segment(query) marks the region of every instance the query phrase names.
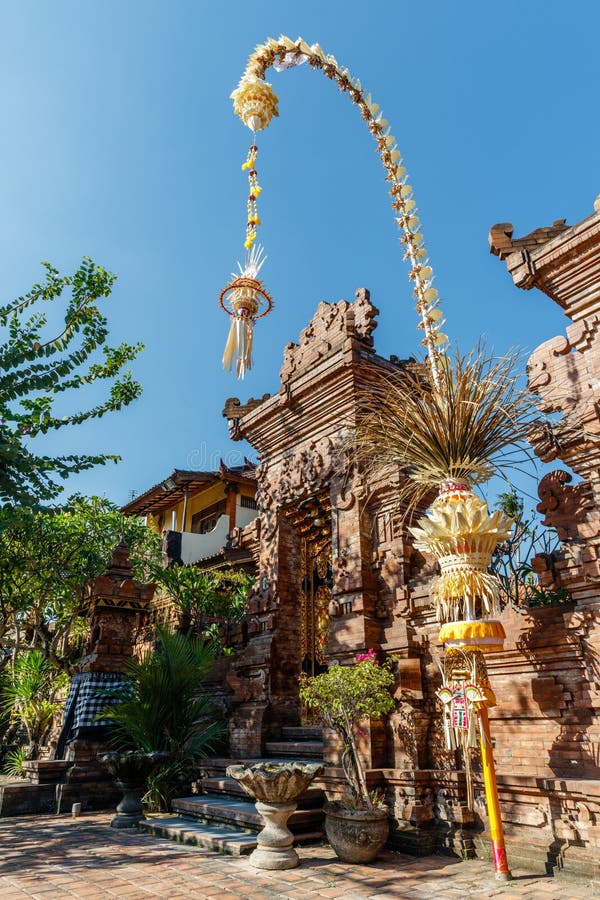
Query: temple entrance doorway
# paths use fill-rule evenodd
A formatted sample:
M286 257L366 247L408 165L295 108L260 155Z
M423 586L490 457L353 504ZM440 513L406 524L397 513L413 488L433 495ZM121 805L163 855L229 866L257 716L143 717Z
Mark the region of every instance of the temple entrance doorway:
M327 669L325 655L330 623L329 610L332 588L331 539L323 547L320 542L301 538L301 558L302 572L300 596L301 636L300 658L302 672L310 676L321 674Z
M286 517L293 527L299 542L299 582L297 586L297 613L300 627L297 654L298 670L310 677L327 671L326 652L329 634L330 618L329 612L332 593L332 564L331 511L328 494L308 499L292 510L287 511ZM300 714L301 725L312 725L318 721L318 716L301 705Z

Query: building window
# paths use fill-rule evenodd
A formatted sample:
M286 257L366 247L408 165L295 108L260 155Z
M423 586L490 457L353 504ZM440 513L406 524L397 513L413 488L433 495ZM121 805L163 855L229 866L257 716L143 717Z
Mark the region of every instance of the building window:
M257 508L257 502L255 498L250 496L240 495L240 504L241 508L256 510Z
M216 526L218 520L221 515L225 514L226 510L226 502L222 501L193 514L192 521L191 532L199 534L204 534L212 531Z

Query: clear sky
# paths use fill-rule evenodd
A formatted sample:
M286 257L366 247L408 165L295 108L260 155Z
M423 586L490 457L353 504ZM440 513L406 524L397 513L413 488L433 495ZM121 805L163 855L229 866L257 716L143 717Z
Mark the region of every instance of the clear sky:
M233 114L229 97L255 44L281 33L319 43L361 80L391 123L410 174L451 335L465 348L485 333L498 352L516 344L529 350L563 330L567 321L547 297L515 289L504 265L488 253L487 234L492 223L511 221L517 236L565 216L570 224L590 214L599 191L598 43L600 7L589 0L505 0L501 2L324 2L164 0L4 0L0 5L0 285L3 302L25 291L41 274L41 259L70 272L85 254L120 276L108 307L112 340L142 341L148 346L134 368L145 389L142 398L123 412L49 438L38 447L53 452L117 452L123 462L72 479L68 489L103 494L120 503L180 468L214 468L220 457L233 463L250 448L230 443L221 410L227 396L252 397L276 390L284 343L296 339L320 300L353 299L355 288L366 285L381 313L375 337L378 352L408 356L418 351L415 313L383 177L371 137L357 111L329 80L306 67L268 76L280 98L280 117L259 137L262 237L269 257L262 274L277 303L272 315L257 325L255 367L242 383L220 368L228 324L216 301L242 251L247 180L241 170L251 135ZM80 395L76 405L92 404L97 397Z

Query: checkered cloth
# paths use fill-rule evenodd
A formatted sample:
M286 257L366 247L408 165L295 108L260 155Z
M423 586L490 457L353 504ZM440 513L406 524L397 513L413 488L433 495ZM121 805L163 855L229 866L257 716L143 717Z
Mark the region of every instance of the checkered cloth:
M74 730L83 727L98 727L109 724L107 719L96 720L98 715L102 708L117 702L110 694L115 688L126 688L129 683L121 673L84 672L75 674L72 679L69 694L65 703L63 721L70 724L70 728Z
M102 733L110 723L108 719L95 719L103 708L121 701L110 694L116 689L131 688L130 682L120 673L85 672L75 674L72 679L69 693L64 708L62 728L58 739L55 759L63 759L67 743L84 735L89 740L101 739Z

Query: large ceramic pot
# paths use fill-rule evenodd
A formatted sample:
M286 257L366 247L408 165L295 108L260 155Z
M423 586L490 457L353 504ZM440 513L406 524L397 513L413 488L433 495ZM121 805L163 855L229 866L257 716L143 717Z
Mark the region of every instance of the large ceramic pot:
M299 865L299 858L293 846L293 835L287 826L287 821L297 806L297 800L316 776L323 771L323 765L293 763L261 763L250 766L236 765L227 768L226 774L235 779L250 796L254 798L257 811L262 817L265 823L263 830L257 835L257 847L249 857L249 861L255 868L274 870L288 869Z
M387 808L370 810L346 809L338 801L324 804L326 835L337 856L345 862L356 863L365 863L373 860L386 843L389 831L388 812Z
M145 790L148 777L171 757L170 753L162 751L147 753L135 751L125 753L113 752L106 752L97 755L97 760L113 777L118 788L123 792L123 796L116 809L117 814L110 823L112 827L119 828L135 827L144 817L141 796Z

